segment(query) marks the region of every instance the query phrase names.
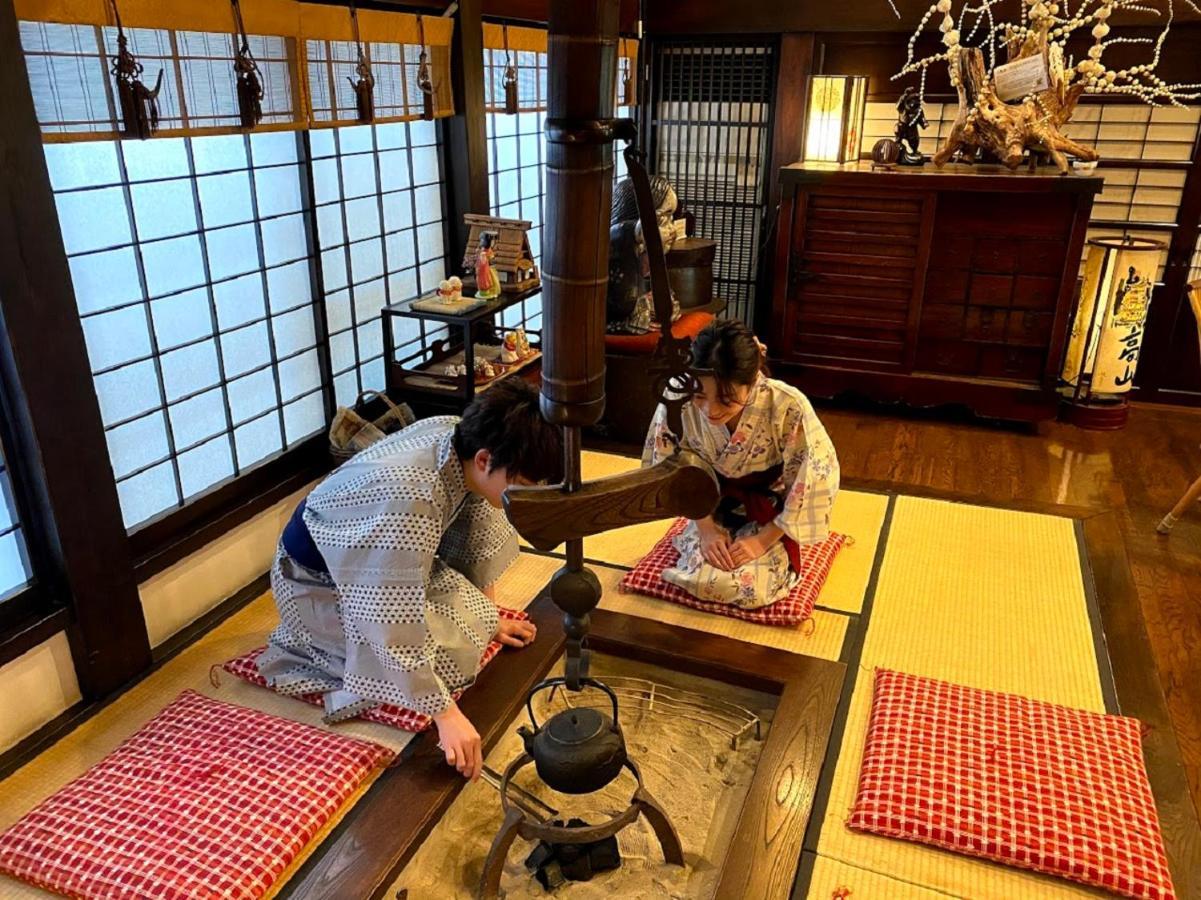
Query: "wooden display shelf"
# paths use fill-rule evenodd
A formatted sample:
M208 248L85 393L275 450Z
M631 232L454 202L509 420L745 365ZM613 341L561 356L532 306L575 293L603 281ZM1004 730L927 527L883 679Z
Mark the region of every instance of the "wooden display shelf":
M427 363L414 369L406 369L398 382L400 387L409 387L427 391L441 391L454 395L462 395L468 381L472 381L475 393L482 392L494 384L527 368L538 361L542 355L540 350L535 350L523 360L505 367L504 371L492 378L484 381L474 380L470 374L453 376L445 375L444 370L447 366L465 364L466 350L459 349L434 362ZM475 358L487 360L494 365L504 365L498 363L501 347L497 345L476 344L474 348Z

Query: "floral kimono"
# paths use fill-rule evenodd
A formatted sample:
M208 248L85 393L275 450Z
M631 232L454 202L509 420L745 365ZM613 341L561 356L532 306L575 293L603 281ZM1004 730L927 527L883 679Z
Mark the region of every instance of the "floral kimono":
M706 562L701 555L699 530L693 521L674 539L679 561L661 574L664 580L682 587L701 600L730 604L749 609L765 606L783 598L799 578L799 546L821 542L829 536L830 511L839 488L839 467L834 447L806 397L798 389L761 375L753 387L734 431L712 423L691 403L682 408L683 446L697 453L716 470L723 496L713 518L736 538L756 533L762 525L773 522L785 533L764 555L727 573ZM673 452L667 430L665 408L661 405L652 421L644 448L643 465L652 465Z
M449 707L452 693L471 684L498 623L498 609L480 590L495 581L518 555L516 535L503 513L467 490L460 461L452 446L456 417L443 416L419 421L360 452L315 488L300 506L284 532L270 578L281 621L257 664L271 687L286 694L325 693L326 722L345 720L383 702L434 715Z

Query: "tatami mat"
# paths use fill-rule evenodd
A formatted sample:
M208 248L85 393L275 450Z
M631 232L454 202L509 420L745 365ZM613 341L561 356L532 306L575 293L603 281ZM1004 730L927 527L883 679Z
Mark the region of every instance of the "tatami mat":
M1008 900L1012 898L1096 896L1085 888L906 842L853 833L843 825L854 800L870 707L873 669L879 666L982 688L999 690L1095 711L1104 707L1073 522L1063 518L900 496L896 503L863 648L862 657L818 845L819 856L954 896Z
M818 856L815 860L807 896L810 900L967 900L969 899L934 891Z
M109 754L187 688L213 698L323 728L320 709L222 674L217 688L210 681L210 667L262 644L278 620L271 596L265 594L225 621L104 708L0 784L0 829L8 827L33 807ZM337 726L337 732L369 740L400 751L414 736L378 724L350 722ZM51 897L55 895L0 876L0 896L8 900Z
M835 504L831 524L833 529L852 538L841 551L817 600L817 606L832 610L851 613L861 612L888 504L888 495L842 490ZM669 520L661 520L626 527L584 538L585 558L617 567L634 568L671 526ZM585 450L582 455L582 473L586 480L604 477L637 468L640 462L634 458ZM562 553L562 545L553 552Z
M652 619L668 625L684 627L733 639L833 661L837 661L840 657L850 619L846 615L818 610L810 621L794 627L770 626L697 610L654 598L619 592L618 585L625 571L596 565L595 570L604 590L601 608L643 618Z

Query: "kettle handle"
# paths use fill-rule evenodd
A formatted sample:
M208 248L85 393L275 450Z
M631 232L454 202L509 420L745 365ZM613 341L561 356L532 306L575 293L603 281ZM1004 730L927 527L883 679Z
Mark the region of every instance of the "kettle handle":
M532 699L536 694L545 689L567 684L567 680L564 676L550 679L546 679L535 687L527 697L527 713L535 731L539 731L541 727L536 718L532 706ZM580 684L597 688L606 693L611 701L613 713L612 718L615 728L620 729L618 721L618 702L615 692L607 685L595 679L586 677L579 680Z

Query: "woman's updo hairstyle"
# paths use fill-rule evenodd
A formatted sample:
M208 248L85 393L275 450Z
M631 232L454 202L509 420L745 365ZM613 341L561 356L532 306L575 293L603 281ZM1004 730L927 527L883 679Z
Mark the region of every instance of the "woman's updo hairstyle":
M692 367L697 374L712 376L717 383L720 400L727 403L735 396L734 387L753 385L759 374L768 374L764 347L759 343L750 329L739 320L714 320L698 333L692 344Z

